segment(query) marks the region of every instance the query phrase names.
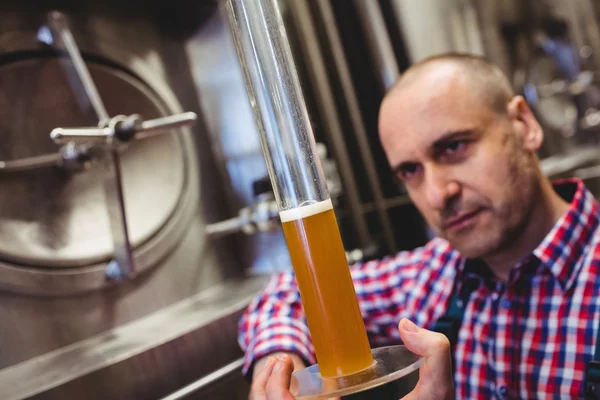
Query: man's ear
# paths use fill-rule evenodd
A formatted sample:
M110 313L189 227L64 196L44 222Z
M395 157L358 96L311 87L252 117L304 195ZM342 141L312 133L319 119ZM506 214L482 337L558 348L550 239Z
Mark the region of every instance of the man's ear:
M507 106L507 112L509 117L518 127L518 131L522 136L524 147L528 150L535 152L540 148L543 142L543 131L541 127L523 96L514 96Z

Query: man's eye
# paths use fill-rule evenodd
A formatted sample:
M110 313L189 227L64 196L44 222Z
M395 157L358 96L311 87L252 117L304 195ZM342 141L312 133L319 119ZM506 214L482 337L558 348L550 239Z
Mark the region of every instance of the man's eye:
M415 163L408 163L401 166L398 171L401 179L403 180L407 180L413 177L419 173L421 169L420 165Z
M461 160L463 156L466 156L467 150L469 145L469 141L463 140L457 140L449 142L439 149L437 156L441 162L446 162L457 161Z
M463 150L466 145L466 143L461 141L455 141L448 143L448 144L445 149L444 148L446 154L453 154Z

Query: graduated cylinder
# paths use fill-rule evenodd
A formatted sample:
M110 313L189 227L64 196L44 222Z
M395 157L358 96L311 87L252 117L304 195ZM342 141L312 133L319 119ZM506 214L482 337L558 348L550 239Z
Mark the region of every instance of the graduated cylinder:
M340 234L316 149L314 138L286 34L276 0L225 0L226 7L252 108L255 116L268 169L278 203L285 236L299 287L303 305L322 377L332 377L351 374L367 368L374 363L356 297Z
M317 203L280 212L284 231L300 291L303 304L322 375L328 377L346 375L365 369L372 364L373 360L348 267L331 200L328 199Z

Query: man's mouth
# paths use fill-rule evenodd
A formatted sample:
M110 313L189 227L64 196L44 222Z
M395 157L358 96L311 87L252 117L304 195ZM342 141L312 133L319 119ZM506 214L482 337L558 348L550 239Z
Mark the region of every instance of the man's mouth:
M483 210L479 209L470 212L462 213L458 215L447 220L445 224L445 230L459 230L465 228L473 223L475 219L480 213Z

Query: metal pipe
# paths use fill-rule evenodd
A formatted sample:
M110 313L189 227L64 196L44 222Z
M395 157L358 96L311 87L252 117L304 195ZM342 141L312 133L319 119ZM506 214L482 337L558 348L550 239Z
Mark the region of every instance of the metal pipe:
M114 124L104 127L55 128L51 131L50 136L55 143L67 143L71 141L95 141L105 143L113 136L124 141L144 139L165 133L172 129L189 126L193 125L197 119L197 115L192 112L182 113L144 121L139 115L135 114L128 117L120 116L115 117L109 121L114 121Z
M54 11L49 13L48 24L52 32L53 45L59 48L64 48L67 52L69 56L69 60L76 72L74 82L71 82L74 90L79 93L80 97L89 101L99 119L99 125L103 126L107 124L109 119L108 113L98 92L94 82L79 51L79 49L69 28L64 14ZM71 74L67 73L67 78L71 79ZM69 69L70 65L66 65L65 68ZM83 87L82 91L78 90Z
M62 158L61 153L57 152L38 156L14 160L4 161L0 161L0 172L16 172L27 171L57 165Z
M339 164L339 171L356 237L360 247L367 247L371 241L361 203L358 187L352 173L351 161L344 137L339 114L336 107L334 93L327 75L324 57L318 45L319 41L314 22L310 14L309 5L306 1L292 1L287 4L291 11L290 16L296 19L298 31L302 38L299 42L308 66L307 71L312 85L315 89L316 101L325 123L325 127L329 134L336 160Z
M372 156L365 126L361 117L361 112L355 88L354 87L339 33L336 28L336 23L332 7L328 0L317 0L317 8L321 15L324 23L325 33L330 46L335 67L340 79L342 89L345 101L348 107L350 119L358 142L364 164L367 179L375 201L377 205L377 211L384 235L384 238L389 251L394 252L398 249L395 243L393 231L389 219L382 190L380 186L374 161Z
M160 134L166 130L189 126L197 121L197 114L190 112L186 112L184 113L143 121L140 129L135 135L135 139L142 139Z
M110 129L103 127L93 127L71 128L60 128L60 127L52 130L49 137L57 144L70 142L74 139L84 141L97 140L101 140L102 142L106 142L106 138L110 136Z
M225 236L234 233L240 232L242 229L248 222L247 220L244 220L238 217L228 219L206 225L205 231L207 235L217 238Z
M363 26L363 30L369 43L369 47L382 87L385 91L389 90L398 78L400 73L390 37L387 31L385 22L379 2L371 0L354 0L355 4L358 10L359 17Z

